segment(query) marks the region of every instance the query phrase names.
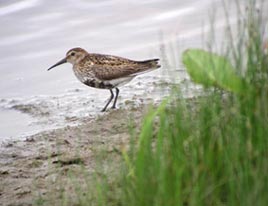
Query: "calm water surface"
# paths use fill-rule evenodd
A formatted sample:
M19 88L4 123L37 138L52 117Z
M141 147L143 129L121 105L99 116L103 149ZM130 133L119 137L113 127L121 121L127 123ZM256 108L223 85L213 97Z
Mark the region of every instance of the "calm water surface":
M66 52L71 48L79 46L91 52L111 54L138 60L160 57L163 65L162 69L140 76L122 88L118 106L123 108L128 100L132 100L137 104L141 104L145 101L160 101L168 92L167 86L160 87L171 81L182 84L182 89L191 88L186 95L193 95L197 88L184 82L189 82L188 78L179 61L178 57L183 50L189 47L202 47L202 33L206 33L209 29L208 17L212 10L221 9L221 0L145 0L141 1L131 0L106 0L102 1L96 0L60 0L56 1L48 0L0 0L0 23L1 27L0 34L0 70L1 74L0 89L0 141L8 138L20 137L40 131L63 126L67 124L78 124L82 118L97 115L110 95L109 91L93 89L83 85L74 77L71 65L65 64L47 73L47 68L64 57ZM217 12L218 17L215 24L218 29L222 28L225 22L221 12ZM167 72L167 60L170 65ZM168 53L163 56L163 50Z

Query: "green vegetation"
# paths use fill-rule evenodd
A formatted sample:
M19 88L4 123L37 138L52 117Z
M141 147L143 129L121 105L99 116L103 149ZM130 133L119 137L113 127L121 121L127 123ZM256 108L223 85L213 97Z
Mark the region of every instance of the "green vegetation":
M213 86L230 91L235 92L240 94L247 93L250 88L250 86L245 83L245 81L235 73L235 70L228 59L222 56L217 55L200 49L191 49L184 52L183 57L183 62L189 74L194 82L199 83L206 87Z
M95 189L91 188L87 195L79 197L81 205L164 206L205 206L236 205L250 206L254 205L263 206L268 205L268 113L268 58L263 49L264 41L262 29L266 26L262 20L260 11L255 11L255 2L251 1L244 21L238 26L244 29L242 38L238 37L237 46L235 40L229 46L223 56L200 50L187 50L183 56L183 62L194 81L205 86L204 95L191 99L181 99L177 89L172 97L161 104L156 110L152 109L144 119L142 128L138 138L133 134L130 149L122 151L122 164L114 177L117 179L112 181L96 175Z

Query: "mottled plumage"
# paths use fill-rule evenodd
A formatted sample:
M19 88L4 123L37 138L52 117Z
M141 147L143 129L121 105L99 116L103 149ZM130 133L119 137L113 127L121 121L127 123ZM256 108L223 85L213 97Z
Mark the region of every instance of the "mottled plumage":
M48 69L49 70L61 64L68 62L72 64L74 73L77 78L83 83L91 87L103 89L109 89L111 93L111 96L108 102L105 106L102 111L105 111L107 107L113 99L114 95L112 89L115 88L116 90L116 96L112 108L115 108L117 99L119 93L119 89L117 87L122 85L132 80L136 76L142 73L150 71L159 68L160 66L158 63L159 59L154 59L143 61L136 61L120 57L109 55L90 53L81 48L73 48L67 52L66 57Z

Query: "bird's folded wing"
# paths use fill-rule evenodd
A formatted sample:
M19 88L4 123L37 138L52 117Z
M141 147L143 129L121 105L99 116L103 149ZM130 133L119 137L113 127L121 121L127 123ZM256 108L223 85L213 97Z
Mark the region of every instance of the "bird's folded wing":
M90 66L92 73L94 73L95 77L101 80L109 80L127 77L130 76L134 76L137 74L145 72L150 70L159 68L161 66L159 65L158 64L158 59L154 59L143 61L135 61L128 59L120 57L108 55L92 54L91 53L88 57L92 63Z
M95 77L101 80L110 80L119 78L126 77L133 74L137 73L143 70L138 64L128 65L127 67L124 63L124 65L118 65L114 66L106 65L95 65L91 67L93 74L94 72Z

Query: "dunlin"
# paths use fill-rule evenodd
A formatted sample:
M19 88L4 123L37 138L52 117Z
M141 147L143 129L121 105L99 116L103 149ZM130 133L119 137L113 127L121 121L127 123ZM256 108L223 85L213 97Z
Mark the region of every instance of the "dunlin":
M83 83L88 86L96 88L105 89L110 89L111 95L108 101L102 110L105 111L108 106L114 98L114 94L112 89L115 89L116 94L112 108L116 108L116 104L119 92L118 87L127 83L139 74L147 72L156 69L160 67L159 62L158 64L159 59L153 59L142 61L137 61L124 58L116 56L99 54L89 53L85 50L81 48L73 48L67 52L66 57L48 69L49 70L57 66L68 62L72 64L74 73L77 78Z

